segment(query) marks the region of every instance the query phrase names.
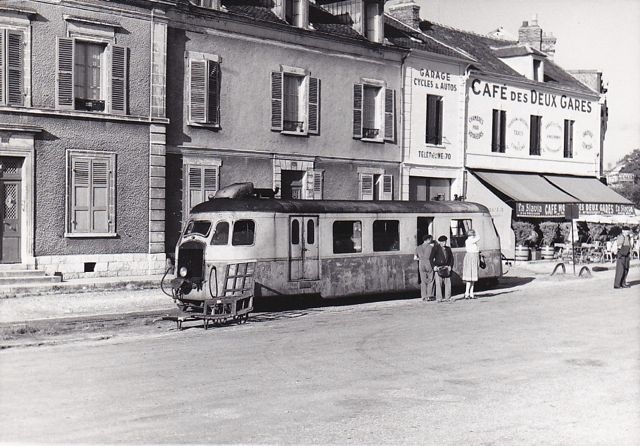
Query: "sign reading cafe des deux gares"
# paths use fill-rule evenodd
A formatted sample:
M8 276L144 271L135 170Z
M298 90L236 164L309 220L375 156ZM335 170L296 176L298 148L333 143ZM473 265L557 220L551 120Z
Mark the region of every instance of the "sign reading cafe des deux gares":
M537 172L552 172L573 175L594 176L599 150L600 106L595 96L584 96L544 87L542 83L534 88L518 87L472 77L469 81L469 103L467 119L467 167L500 170L513 170ZM495 127L493 122L494 110L502 111L505 144L501 150L492 150L492 135ZM530 124L532 115L540 116L539 154L530 154ZM572 122L572 149L570 154L564 152L565 121ZM522 158L523 163L514 163L514 158Z
M435 61L417 61L407 68L404 89L410 93L410 102L405 109L405 122L409 123L410 137L406 139L407 148L405 161L411 165L461 169L463 164L463 145L465 81L463 68L455 64L442 63Z

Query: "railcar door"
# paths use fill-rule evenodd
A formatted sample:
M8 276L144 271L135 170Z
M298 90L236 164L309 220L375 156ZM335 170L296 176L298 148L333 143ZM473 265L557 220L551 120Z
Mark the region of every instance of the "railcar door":
M317 280L319 276L318 216L290 216L289 237L290 252L289 263L290 280Z

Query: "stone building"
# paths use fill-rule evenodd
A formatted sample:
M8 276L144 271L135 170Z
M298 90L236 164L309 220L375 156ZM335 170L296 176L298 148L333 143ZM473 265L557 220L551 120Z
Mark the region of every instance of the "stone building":
M0 199L2 211L0 262L72 277L85 274L100 275L144 274L161 270L164 263L164 226L155 224L162 203L155 203L155 198L163 196L162 184L148 175L157 150L156 143L163 147L162 129L166 123L162 103L151 107L151 70L163 76L165 28L161 13L155 16L156 1L13 1L0 3Z

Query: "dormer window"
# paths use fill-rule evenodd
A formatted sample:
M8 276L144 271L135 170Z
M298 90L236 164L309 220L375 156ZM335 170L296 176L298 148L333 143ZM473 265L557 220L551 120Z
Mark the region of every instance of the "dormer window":
M277 15L282 19L291 25L301 28L308 28L309 22L308 18L309 14L308 5L309 0L275 0L274 3L275 4L274 9Z
M543 61L538 59L533 59L533 80L536 81L544 81Z

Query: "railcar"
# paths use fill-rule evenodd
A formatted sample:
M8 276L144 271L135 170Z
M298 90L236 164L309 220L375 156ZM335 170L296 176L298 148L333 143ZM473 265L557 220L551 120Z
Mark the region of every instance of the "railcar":
M499 237L487 208L480 204L458 201L413 202L395 201L299 200L262 198L248 184L234 189L241 192L235 195L222 190L214 198L193 207L176 248L173 282L176 295L184 302L195 302L219 296L225 287L225 273L231 265L252 264L255 297L315 294L324 298L397 292L419 291L418 265L414 257L416 247L423 234L447 235L455 258L453 284L460 281L467 232L473 228L481 237L479 245L487 266L479 272L479 280L495 280L502 275L502 267Z

